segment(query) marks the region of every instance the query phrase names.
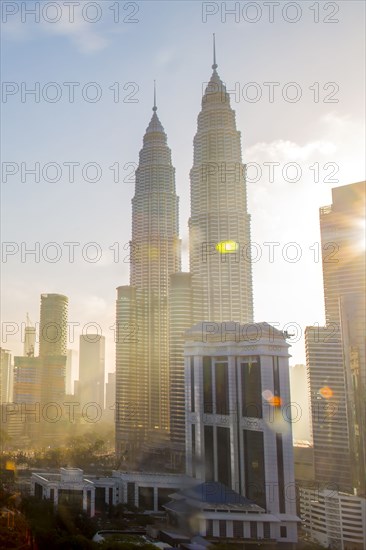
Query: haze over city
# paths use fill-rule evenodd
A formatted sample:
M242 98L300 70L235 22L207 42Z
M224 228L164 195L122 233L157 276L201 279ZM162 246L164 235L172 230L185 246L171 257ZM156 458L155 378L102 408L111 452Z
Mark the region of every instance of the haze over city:
M39 317L39 295L44 292L59 292L69 297L69 321L75 323L75 340L69 345L76 350L80 328L94 320L107 338L107 370L114 371L114 348L113 335L115 287L128 283L129 264L127 244L131 237L131 201L134 191L134 172L153 103L153 79L157 80L157 100L160 118L167 134L176 173L177 193L180 199L180 235L182 239L183 270L188 268L189 172L192 165L192 144L203 88L209 79L212 60L212 32L216 32L218 70L230 94L242 140L243 162L249 163L247 187L253 242L259 245L262 257L253 262L254 311L255 321L269 320L296 333L308 324L324 321L321 263L315 242L319 244L318 208L331 202L330 188L363 179L364 134L360 115L363 111L364 84L361 70L363 51L362 14L365 6L360 2L339 2L339 14L332 16L332 10L320 12L320 23L314 23L315 13L310 3L303 3L301 19L295 23L286 22L279 11L271 24L269 10L262 5L262 15L256 23L248 22L256 16L249 10L246 18L228 14L225 19L215 2L204 8L200 2L141 2L135 15L125 8L118 23L114 23L112 10L104 9L99 22L87 24L76 9L74 24L68 23L68 13L63 11L61 21L51 24L41 17L37 24L30 15L23 24L18 15L8 15L3 31L2 80L19 83L18 93L9 84L3 106L3 126L7 138L2 151L3 161L19 166L15 174L10 168L2 187L2 241L17 244L20 251L6 257L2 267L4 295L1 318L14 323L24 322L27 311L34 322ZM51 167L48 175L37 183L33 174L22 174L38 162L40 171L48 163L58 163L60 172ZM304 362L304 338L292 346L292 364ZM83 257L83 245L92 242L98 243L103 257L92 263L98 252L90 247L90 262ZM22 346L18 332L1 343L19 353ZM58 242L59 250L49 248L49 258L61 257L55 264L42 256L42 248L50 242ZM38 264L30 253L22 258L21 249L34 249L38 241L41 250ZM83 97L84 86L94 81L98 87L85 87L91 99L100 90L100 101L90 102ZM22 96L21 82L26 90L40 86L39 103L33 94ZM99 175L91 168L85 179L81 169L89 162L99 164ZM75 261L70 263L70 242L81 244L74 249ZM75 179L71 183L69 162L81 163L74 167ZM60 95L57 102L45 100L41 92L46 84L45 98ZM298 243L299 251L284 248L290 242ZM290 6L287 19L297 18ZM59 88L46 87L51 82L57 83ZM69 102L71 88L76 100ZM340 21L324 23L326 17ZM122 16L137 22L122 22ZM72 88L63 83L78 83ZM291 260L302 253L297 262ZM286 167L289 162L299 165Z
M332 2L101 1L63 2L2 1L2 91L1 236L2 283L0 369L0 548L111 550L229 550L364 550L366 543L366 333L365 28L365 4L356 0Z

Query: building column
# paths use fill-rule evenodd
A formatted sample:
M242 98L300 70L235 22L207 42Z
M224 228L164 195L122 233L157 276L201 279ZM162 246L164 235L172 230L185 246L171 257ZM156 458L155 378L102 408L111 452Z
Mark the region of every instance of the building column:
M90 517L94 517L95 513L95 489L93 486L90 491Z
M85 487L83 490L83 511L87 512L87 490Z
M135 491L135 494L134 505L138 507L139 505L139 496L138 491L139 493L139 488L137 483L136 482L134 487Z
M158 511L158 487L154 487L153 489L154 495L154 510L155 512Z
M231 520L227 520L226 523L226 537L229 538L233 538L233 521Z

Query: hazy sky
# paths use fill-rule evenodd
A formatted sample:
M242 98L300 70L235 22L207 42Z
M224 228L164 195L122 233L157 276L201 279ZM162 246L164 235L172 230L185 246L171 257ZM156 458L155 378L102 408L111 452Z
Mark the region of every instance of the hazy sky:
M61 293L69 296L69 320L75 323L75 340L69 347L77 351L80 329L88 323L98 323L107 339L107 370L114 371L113 325L115 321L115 288L129 282L129 265L125 246L131 236L131 201L134 191L133 171L152 112L153 80L157 80L158 114L167 134L176 173L177 192L180 198L180 233L183 240L183 268L188 269L189 172L193 161L193 142L203 87L210 77L212 60L212 33L216 32L218 72L232 94L231 101L242 136L243 162L249 163L247 190L252 223L252 239L262 254L253 265L255 320L273 322L293 333L307 325L324 321L321 262L316 261L319 238L318 208L331 202L331 188L364 179L364 119L365 67L364 1L334 2L108 2L81 2L79 6L57 2L25 2L28 10L39 4L39 19L23 10L20 2L3 2L2 75L2 237L7 251L20 251L2 259L2 346L16 354L22 351L20 332L6 337L4 323L22 323L28 311L33 322L39 320L40 293ZM304 362L304 340L296 337L291 363ZM38 241L41 252L38 263L31 254L22 258L21 250L34 248ZM99 244L103 256L94 264L95 247L82 248L91 241ZM25 171L39 162L40 181ZM70 262L68 242L81 243L74 250L74 262ZM277 242L271 263L268 242ZM38 98L24 92L39 87ZM70 181L70 163L74 163L74 181ZM51 263L56 253L62 255L59 261ZM59 248L44 246L53 241ZM298 253L298 262L290 261Z

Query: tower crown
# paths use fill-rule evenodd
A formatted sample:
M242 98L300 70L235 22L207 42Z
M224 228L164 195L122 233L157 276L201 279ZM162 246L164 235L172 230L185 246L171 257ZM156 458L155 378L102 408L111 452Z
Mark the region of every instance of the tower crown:
M148 135L154 133L158 133L163 134L164 140L166 143L166 134L157 114L156 95L156 83L154 79L154 99L153 106L152 111L153 109L153 114L149 124L146 130L144 140L146 139Z
M146 130L146 134L152 133L155 132L163 133L165 136L165 132L163 127L156 113L156 111L154 111L154 112L151 119L149 124Z
M212 66L213 72L205 90L202 100L202 105L209 103L225 103L230 104L230 97L226 90L226 87L222 81L217 71L218 65L216 59L216 53L215 34L213 34L213 62Z

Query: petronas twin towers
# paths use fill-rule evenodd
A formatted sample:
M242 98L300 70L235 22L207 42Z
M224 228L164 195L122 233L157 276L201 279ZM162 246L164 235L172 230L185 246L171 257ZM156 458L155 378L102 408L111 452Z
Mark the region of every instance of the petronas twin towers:
M236 128L235 113L230 106L230 97L217 72L215 49L213 72L203 97L194 144L194 160L190 175L191 183L191 217L189 221L190 247L190 273L182 273L178 220L179 210L175 186L175 170L171 162L171 154L164 129L158 117L155 99L152 117L145 134L136 172L135 196L132 201L132 228L130 285L118 287L117 308L116 381L116 452L131 467L139 467L146 456L150 456L153 449L170 446L183 450L185 433L184 360L183 354L184 332L199 321L251 323L253 318L252 280L250 256L250 217L247 211L245 168L242 164L240 134Z

